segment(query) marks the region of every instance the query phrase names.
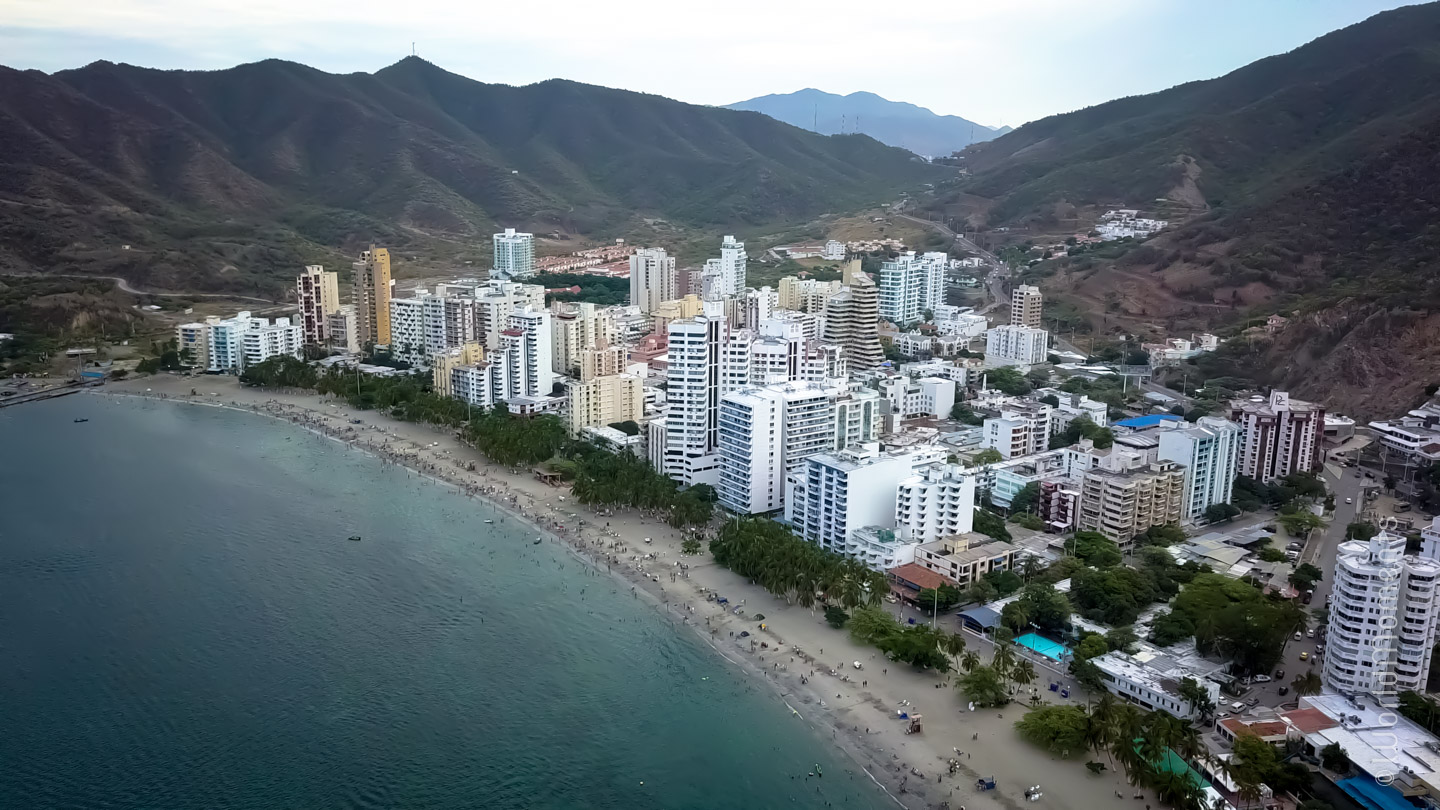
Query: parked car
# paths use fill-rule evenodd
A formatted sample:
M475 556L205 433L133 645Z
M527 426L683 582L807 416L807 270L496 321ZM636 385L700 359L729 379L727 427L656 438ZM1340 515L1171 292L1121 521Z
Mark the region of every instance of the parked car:
M1352 504L1353 502L1353 498L1349 497L1348 496L1345 500L1346 505L1347 504Z
M1304 661L1309 661L1309 651L1302 651L1299 655L1299 660Z
M1297 630L1294 634L1293 638L1297 641L1303 638L1302 632Z
M1271 677L1267 675L1262 674L1254 677L1254 681L1258 683L1268 683L1272 681Z
M1289 693L1289 686L1281 685L1278 689L1278 695L1283 697Z
M1242 702L1237 701L1230 704L1230 708L1232 712L1238 713L1242 712L1246 708L1246 704Z
M1315 634L1315 629L1307 629L1305 634L1307 638L1314 638Z

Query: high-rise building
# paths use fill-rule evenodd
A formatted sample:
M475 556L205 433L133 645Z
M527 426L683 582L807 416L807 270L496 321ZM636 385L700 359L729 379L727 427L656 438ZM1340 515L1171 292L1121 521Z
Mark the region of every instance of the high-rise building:
M1298 472L1318 472L1322 462L1325 411L1323 407L1307 402L1291 399L1286 392L1272 391L1268 399L1256 398L1232 401L1229 418L1241 426L1242 436L1239 454L1238 473L1264 483Z
M628 358L625 346L618 344L602 344L596 347L580 350L576 370L581 381L586 381L599 377L625 373L628 363Z
M350 354L356 354L361 351L362 345L359 339L358 320L355 305L347 304L341 306L327 317L327 340L329 345Z
M732 297L740 294L746 289L747 259L744 243L736 240L734 236L727 235L722 239L721 252L717 267L718 283L713 293L715 298Z
M487 351L497 351L503 347L503 332L510 327L510 315L516 311L525 309L540 310L544 308L545 287L538 285L499 281L491 281L487 285L474 288L475 312L474 339L482 341Z
M1046 362L1048 355L1048 333L1043 330L1024 326L1002 325L986 331L985 363L989 366L1021 366L1026 367Z
M847 366L852 372L873 369L884 361L884 353L878 338L878 300L875 285L858 267L859 261L855 260L846 272L848 286L846 290L833 296L826 302L824 332L824 341L841 345Z
M802 279L792 276L780 278L777 296L777 305L780 309L819 314L824 312L826 300L840 292L845 288L839 280L819 281L812 279Z
M956 465L937 463L923 468L898 482L897 489L895 525L902 538L908 542L928 543L945 537L972 532L976 484L975 478Z
M533 234L516 232L514 228L508 228L502 233L493 234L494 261L491 277L502 280L513 280L526 278L535 274L534 239Z
M573 304L557 303L552 306L552 325L554 332L553 348L554 354L553 369L559 373L572 374L579 368L582 353L590 348L616 343L618 337L611 314L608 310L597 308L594 303L582 302Z
M248 367L280 355L301 357L304 343L302 327L288 318L279 318L272 321L254 317L246 310L231 318L223 319L212 316L202 323L190 323L177 326L176 337L179 348L190 351L193 363L211 372L238 373Z
M719 483L718 428L718 404L724 392L722 385L722 351L730 333L720 302L705 302L705 313L695 318L672 321L668 326L667 409L664 419L665 436L662 448L651 456L661 460L660 472L687 486L703 483L715 486Z
M718 448L721 462L718 489L719 502L729 510L743 514L760 514L783 508L786 475L799 469L805 458L829 450L833 444L834 418L833 400L840 391L803 383L787 383L733 391L724 395L719 405Z
M528 308L510 313L509 327L501 332L502 343L499 350L485 353L485 358L478 363L456 367L451 370L451 385L455 396L482 407L488 407L501 402L510 402L518 398L542 398L551 396L553 385L550 312Z
M1332 594L1322 678L1325 688L1348 695L1365 694L1390 696L1407 691L1424 691L1436 642L1440 608L1437 604L1437 581L1440 577L1440 520L1423 532L1420 555L1406 555L1406 538L1387 526L1369 540L1353 540L1340 544L1335 558Z
M425 326L425 301L430 295L423 289L417 289L413 298L391 298L390 303L390 328L391 332L390 351L395 358L416 367L426 364L431 350L427 342Z
M910 325L925 320L925 313L944 303L944 273L948 259L945 253L933 252L917 255L912 251L903 254L894 260L883 262L879 274L878 314L880 318L900 326Z
M1149 463L1128 463L1124 465L1098 466L1085 472L1082 477L1080 507L1077 523L1078 529L1099 532L1118 544L1122 552L1128 553L1133 547L1135 536L1151 527L1180 522L1184 490L1184 469L1173 461L1158 461ZM1113 454L1101 462L1108 462L1122 454Z
M1047 404L1029 401L1005 406L998 416L984 419L982 429L982 445L999 452L1004 459L1011 459L1043 452L1048 449L1051 434L1052 408Z
M731 323L739 328L759 329L762 322L768 320L776 308L777 296L773 288L767 287L744 290L742 295L736 296L737 316Z
M1017 285L1012 292L1011 311L1011 325L1037 328L1042 328L1042 296L1039 288L1031 285Z
M391 339L390 316L391 278L390 256L387 249L373 246L362 253L359 260L353 264L354 278L352 291L356 313L358 342L362 345L389 345Z
M876 442L881 432L881 399L877 391L854 384L844 393L835 399L835 420L834 441L830 450L838 451L857 446Z
M666 250L659 248L644 248L636 251L630 258L630 304L639 307L641 312L650 313L663 302L679 298L676 289L677 281L675 259L667 255Z
M1182 502L1181 519L1188 522L1199 520L1209 506L1229 502L1237 469L1240 443L1240 427L1232 422L1216 417L1201 417L1193 425L1178 423L1185 426L1159 430L1157 436L1159 443L1158 458L1185 465L1185 489Z
M661 302L650 311L651 327L652 334L661 334L667 332L669 323L676 320L698 317L704 311L702 299L696 295L687 294L681 298Z
M809 456L803 468L787 476L785 506L786 519L801 537L838 553L846 553L852 536L863 527L893 528L895 524L898 484L913 473L912 459L905 455L880 454L872 449L855 449Z
M297 278L296 286L299 305L299 321L305 343L319 345L325 344L328 337L328 316L340 308L337 273L325 271L321 265L309 265Z
M585 427L610 425L617 422L632 421L639 422L644 416L643 380L639 376L628 374L615 374L566 383L566 418L572 436L578 436Z
M453 373L455 369L465 366L473 366L484 361L484 349L478 341L471 341L458 346L433 352L429 360L432 373L432 382L435 393L441 396L451 397L455 396L453 384Z

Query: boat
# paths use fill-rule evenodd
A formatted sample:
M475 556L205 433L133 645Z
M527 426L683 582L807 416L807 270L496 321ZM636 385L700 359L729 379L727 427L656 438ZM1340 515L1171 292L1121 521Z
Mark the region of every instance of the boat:
M354 541L359 542L363 538L359 535L353 535L348 538L350 541Z
M493 524L493 520L489 519L485 519L483 522L486 524Z
M77 418L72 421L75 423L80 423L89 422L88 418Z
M542 538L538 537L533 541L533 545L537 545L542 542Z

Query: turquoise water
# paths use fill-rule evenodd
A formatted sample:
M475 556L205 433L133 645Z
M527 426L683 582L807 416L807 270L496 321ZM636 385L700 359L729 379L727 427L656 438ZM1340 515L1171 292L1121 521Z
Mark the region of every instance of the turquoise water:
M1071 651L1064 645L1045 638L1034 633L1027 633L1015 638L1015 643L1033 650L1046 657L1060 662Z
M887 801L862 772L774 698L611 579L483 505L327 440L263 417L211 408L76 396L0 410L0 789L0 807L129 808L880 808ZM826 776L804 779L818 763Z

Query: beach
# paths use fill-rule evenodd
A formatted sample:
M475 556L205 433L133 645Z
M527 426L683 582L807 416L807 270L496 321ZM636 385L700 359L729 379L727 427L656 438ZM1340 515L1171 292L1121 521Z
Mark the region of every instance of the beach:
M798 721L810 724L852 758L889 793L895 805L907 808L1021 806L1026 788L1039 784L1044 794L1037 805L1061 808L1084 808L1115 804L1143 807L1154 798L1140 798L1113 772L1094 777L1083 767L1084 757L1064 762L1020 740L1012 724L1025 713L1022 705L971 711L953 687L955 676L923 672L885 660L875 649L854 644L846 633L829 627L820 612L788 604L711 561L708 554L681 555L682 532L666 525L663 517L621 508L601 515L569 499L567 488L548 486L530 472L493 465L458 439L452 430L402 422L309 393L242 388L234 378L156 376L109 384L98 395L148 396L171 401L241 409L281 419L407 468L466 497L483 498L537 528L543 542L560 543L597 568L624 580L636 598L652 601L678 629L694 631L728 661L773 686ZM898 711L923 714L924 732L906 735ZM995 777L997 790L976 792L976 778ZM724 607L706 598L718 592L729 600ZM1049 674L1041 669L1037 685L1042 688ZM764 614L763 631L754 614Z

